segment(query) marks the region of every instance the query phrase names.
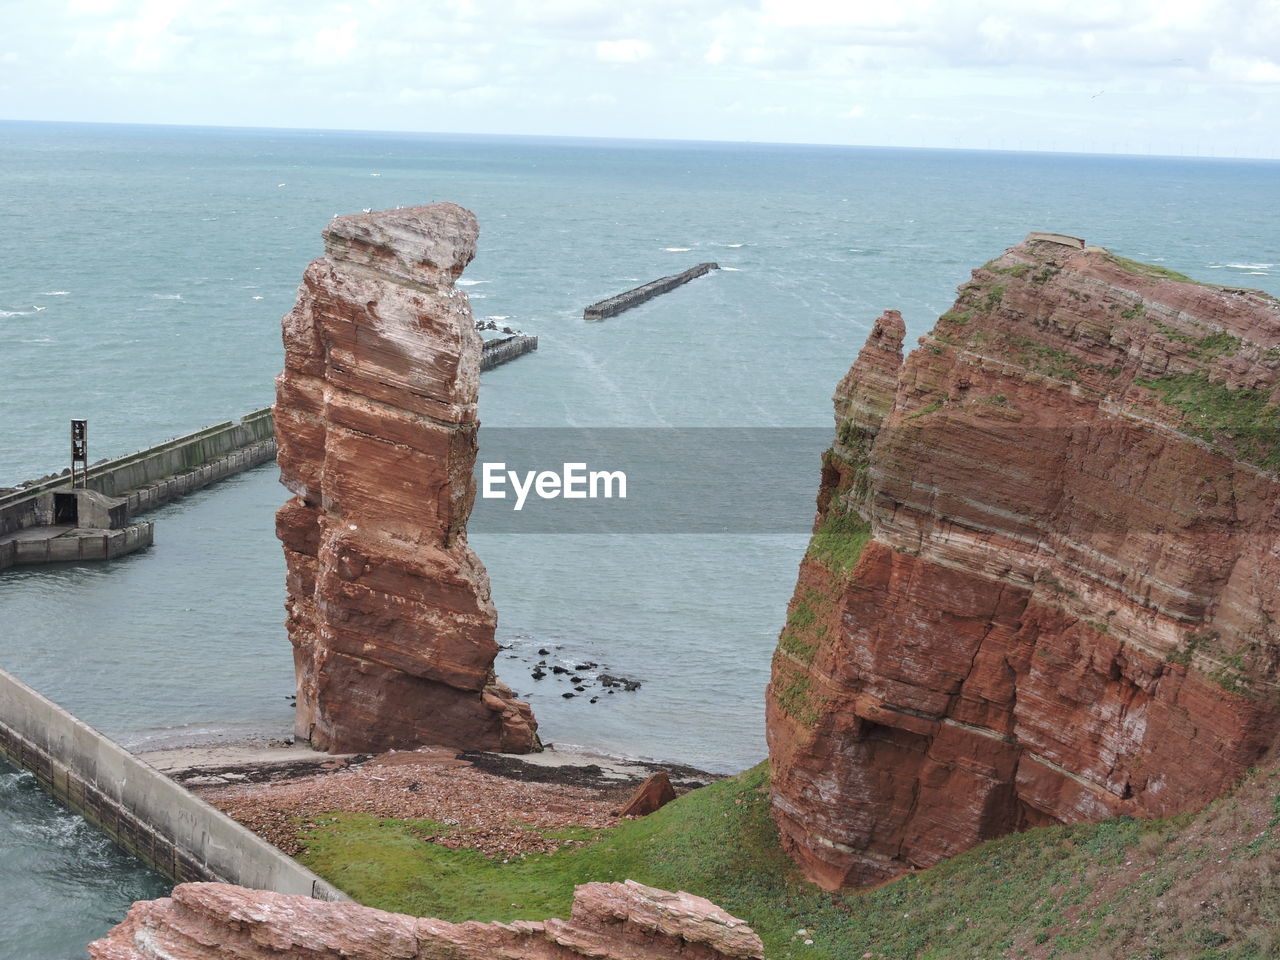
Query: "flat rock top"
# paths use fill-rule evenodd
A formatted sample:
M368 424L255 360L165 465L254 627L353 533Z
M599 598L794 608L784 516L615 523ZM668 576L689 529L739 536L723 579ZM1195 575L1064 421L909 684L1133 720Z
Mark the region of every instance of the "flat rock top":
M426 205L338 217L332 220L322 233L328 259L368 267L393 279L415 282L450 280L458 276L475 255L479 229L475 215L457 204L443 202Z
M1026 241L1008 250L994 262L1015 265L1019 262L1041 264L1051 259L1065 271L1134 293L1148 303L1161 305L1173 312L1217 324L1230 332L1268 348L1280 346L1280 300L1262 291L1201 282L1160 266L1127 259L1101 247L1087 247L1076 250L1051 241L1036 239L1034 233Z

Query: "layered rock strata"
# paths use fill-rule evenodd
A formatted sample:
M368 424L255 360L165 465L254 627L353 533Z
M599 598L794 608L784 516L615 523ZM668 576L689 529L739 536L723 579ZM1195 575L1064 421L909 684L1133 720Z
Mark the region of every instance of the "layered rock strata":
M305 957L314 960L576 960L761 960L764 947L751 928L705 899L684 893L675 894L627 881L623 883L589 883L576 888L570 920L453 923L392 913L352 904L341 904L211 883L184 884L175 888L171 897L135 903L123 922L88 948L91 960L271 960Z
M308 265L294 309L282 319L286 367L278 379L275 424L282 481L295 495L277 513L277 532L287 560L287 621L297 674L297 735L324 749L340 752L372 752L427 743L518 752L540 748L531 712L494 674L496 618L486 571L467 543L466 526L474 498L478 382L481 346L467 298L453 283L474 256L478 229L474 215L454 204L442 204L337 218L323 231L325 255Z
M941 860L987 838L1034 825L1175 813L1195 807L1224 790L1275 742L1280 718L1276 685L1280 638L1280 303L1262 293L1210 286L1082 244L1030 238L974 272L955 303L904 362L902 317L882 315L835 397L837 439L824 459L817 521L775 657L767 705L774 810L784 843L811 878L829 888L880 881Z

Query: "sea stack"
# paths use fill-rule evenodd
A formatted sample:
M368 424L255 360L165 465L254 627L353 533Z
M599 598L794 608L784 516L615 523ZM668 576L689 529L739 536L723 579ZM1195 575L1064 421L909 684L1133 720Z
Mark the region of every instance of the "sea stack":
M294 495L276 514L287 563L287 621L297 674L296 734L321 749L337 752L369 752L429 743L518 753L540 749L531 710L494 676L496 618L486 570L467 544L466 527L474 497L480 343L467 298L454 282L474 256L478 230L474 214L454 204L441 204L336 218L324 230L325 255L308 265L294 309L282 319L286 367L277 379L275 424L282 481Z
M774 660L767 707L774 812L784 843L810 878L830 889L874 883L937 862L988 838L1034 825L1175 814L1220 795L1275 743L1280 721L1280 302L1260 292L1204 285L1063 236L1034 235L974 272L953 306L904 361L902 318L884 314L835 397L836 441L824 460L815 529Z

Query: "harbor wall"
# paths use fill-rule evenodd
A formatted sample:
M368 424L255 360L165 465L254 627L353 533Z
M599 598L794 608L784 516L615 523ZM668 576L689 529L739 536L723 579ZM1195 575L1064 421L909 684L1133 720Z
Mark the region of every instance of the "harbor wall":
M0 544L0 569L13 565L108 560L151 546L154 535L154 523L146 521L123 528L67 537L49 537L27 540L18 539Z
M203 880L228 882L247 887L334 901L349 901L344 893L204 801L4 671L0 669L0 757L33 773L41 787L70 809L82 815L121 846L175 883Z
M678 274L660 278L591 305L584 309L584 319L589 320L602 319L616 315L672 290L694 279L719 268L718 264L713 262L704 262Z
M112 497L127 497L129 517L167 503L193 491L275 457L275 447L271 407L245 414L240 420L223 422L135 453L89 467L86 487ZM42 495L69 488L70 476L65 474L0 494L0 536L33 526L52 523L52 500Z
M538 349L538 336L516 335L499 339L484 341L480 366L482 372Z

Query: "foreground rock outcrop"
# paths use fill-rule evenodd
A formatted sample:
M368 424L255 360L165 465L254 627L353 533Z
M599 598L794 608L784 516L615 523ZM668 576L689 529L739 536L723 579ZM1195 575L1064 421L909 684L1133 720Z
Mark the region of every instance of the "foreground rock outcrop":
M761 941L749 926L702 898L683 893L674 894L629 881L622 883L591 883L576 887L571 919L512 923L450 922L391 913L353 904L340 904L213 883L184 884L175 888L171 897L135 903L124 921L88 948L91 960L268 960L303 957L314 960L580 960L585 956L605 960L758 960L764 956Z
M308 265L295 307L282 321L286 368L278 378L275 424L282 481L295 495L277 513L277 531L286 555L288 629L297 669L297 735L324 749L340 752L372 752L427 743L516 752L539 749L532 713L494 674L496 620L486 570L467 544L466 525L474 499L478 382L481 345L466 297L453 283L474 256L478 230L474 215L454 204L442 204L337 218L324 230L325 256Z
M1030 238L979 269L919 348L903 359L904 324L893 311L881 317L835 398L837 438L824 460L818 517L774 661L767 707L774 810L784 843L811 878L829 888L875 882L936 862L987 838L1034 825L1187 811L1221 792L1274 744L1280 723L1280 303L1264 294L1205 285L1077 243Z

